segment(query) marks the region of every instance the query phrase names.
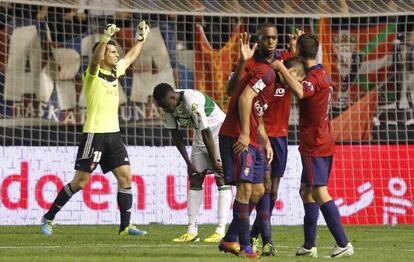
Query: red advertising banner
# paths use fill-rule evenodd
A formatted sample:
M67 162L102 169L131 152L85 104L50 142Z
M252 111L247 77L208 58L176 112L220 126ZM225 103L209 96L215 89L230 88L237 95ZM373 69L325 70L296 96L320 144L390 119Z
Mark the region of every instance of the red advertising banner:
M414 197L414 169L412 160L414 159L414 145L350 145L348 146L338 146L336 151L332 176L330 180L330 192L339 208L342 218L344 224L414 224L414 213L413 209Z

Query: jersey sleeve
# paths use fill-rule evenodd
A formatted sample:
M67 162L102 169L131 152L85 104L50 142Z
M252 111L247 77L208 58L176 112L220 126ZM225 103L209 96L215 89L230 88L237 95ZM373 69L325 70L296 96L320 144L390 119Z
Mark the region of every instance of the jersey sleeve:
M291 51L287 49L282 49L284 50L277 50L277 55L276 59L277 59L283 62L283 61L288 59L294 56L293 52L291 52Z
M90 72L89 65L85 71L82 76L82 80L85 81L89 78L92 78L97 76L98 75L99 67L95 75L92 75Z
M123 75L125 75L126 69L126 60L124 59L120 59L122 60L119 60L116 67L117 77L118 78Z
M267 70L267 72L256 72L251 75L251 80L249 81L249 85L256 93L260 93L267 86L272 85L272 84L274 81L275 76L275 72L272 70Z
M163 123L165 128L170 129L175 129L179 126L178 125L175 119L171 113L164 113L163 118Z
M317 84L317 80L312 76L308 76L303 82L302 80L303 92L303 98L309 97L314 95L316 91Z
M192 118L194 122L195 128L199 130L203 130L210 127L209 126L207 116L204 110L205 100L205 98L201 99L195 96L190 96L192 97L186 97L185 102L185 106L187 110L191 115Z

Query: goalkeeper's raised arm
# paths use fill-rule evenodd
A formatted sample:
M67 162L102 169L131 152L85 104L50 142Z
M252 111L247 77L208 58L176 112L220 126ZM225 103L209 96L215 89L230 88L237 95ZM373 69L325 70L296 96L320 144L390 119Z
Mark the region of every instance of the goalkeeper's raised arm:
M123 59L125 60L126 66L127 67L128 67L136 60L140 53L144 43L149 35L150 29L149 25L147 25L145 21L141 21L137 26L137 28L135 38L135 42L131 49L129 50Z
M90 65L89 66L89 70L92 75L95 75L99 67L109 67L105 69L110 71L112 66L116 65L119 59L119 54L116 48L115 43L111 38L115 35L115 33L121 30L114 24L108 24L105 30L96 46L94 47ZM146 23L145 21L142 21L137 25L137 29L135 38L135 42L131 49L127 53L123 59L125 62L125 68L127 68L136 60L140 53L144 43L147 38L150 31L150 27ZM106 47L111 46L110 49Z
M93 75L95 75L100 66L100 62L105 61L105 56L107 55L112 59L110 59L115 65L119 56L115 46L115 42L111 41L111 37L117 32L120 30L115 24L108 24L99 42L94 46L91 61L89 67L89 72ZM108 51L112 51L111 52L107 52L107 47L108 44L114 45L114 46L113 50L108 50ZM111 65L107 66L111 67Z

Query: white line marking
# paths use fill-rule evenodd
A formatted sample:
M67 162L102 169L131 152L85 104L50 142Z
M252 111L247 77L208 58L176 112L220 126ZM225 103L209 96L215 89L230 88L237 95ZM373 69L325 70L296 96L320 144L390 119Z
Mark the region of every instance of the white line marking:
M154 245L148 244L130 244L126 245L108 244L94 244L86 245L82 244L82 247L86 247L105 248L109 247L130 248L137 248L135 247L144 248L171 248L175 247L192 248L216 248L216 245L210 244L152 244ZM57 245L51 246L0 246L0 249L44 249L79 248L79 245L61 245L63 246ZM287 249L294 250L298 247L276 245L276 249ZM371 248L353 247L357 250L382 250L384 249L379 247L377 248ZM414 252L414 249L390 248L387 249L402 251L405 252ZM318 249L324 249L329 250L333 248L326 246L324 247L318 247Z

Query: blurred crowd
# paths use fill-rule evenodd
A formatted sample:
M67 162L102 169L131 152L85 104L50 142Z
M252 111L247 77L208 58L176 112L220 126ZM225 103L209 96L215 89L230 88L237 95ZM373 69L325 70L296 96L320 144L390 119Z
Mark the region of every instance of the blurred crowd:
M296 27L311 31L316 29L310 27L316 21L311 18L281 18L273 16L265 17L231 17L209 16L149 14L122 11L110 11L116 8L129 6L135 2L131 0L105 1L105 10L92 10L7 3L0 3L0 41L2 42L0 50L0 74L6 70L7 45L9 40L6 36L11 34L13 30L20 27L32 25L36 26L40 36L42 55L42 67L47 62L50 55L50 49L58 47L72 48L82 54L81 45L82 39L88 36L101 33L107 23L114 23L122 29L117 39L119 45L127 51L131 44L134 28L140 20L147 20L152 28L157 27L161 33L169 58L176 86L183 88L195 88L192 77L185 74L189 72L180 68L179 55L181 51L196 49L195 30L195 24L201 25L207 39L214 50L219 50L224 47L229 40L234 29L241 23L245 30L252 33L254 42L254 29L260 22L269 21L276 24L279 32L279 41L278 48L285 49L289 32ZM380 104L395 108L404 107L412 108L411 93L414 83L414 77L402 81L406 74L410 75L414 74L414 15L404 16L330 18L331 27L339 30L357 25L362 26L393 23L397 24L396 31L396 39L393 45L392 57L394 65L389 79L397 83L392 87L391 94L389 88L381 95ZM80 76L88 62L87 58L81 56L81 66L75 79L77 93L79 97L81 88ZM128 72L123 84L127 98L131 95L133 72ZM283 1L285 10L296 10L299 0ZM90 5L102 5L104 1L100 0L78 0L79 6ZM338 10L344 13L348 12L348 1L339 1ZM196 10L203 10L205 2L190 1ZM394 10L400 1L388 1L384 7ZM206 8L218 7L225 4L221 1L209 1L210 5ZM230 1L234 9L238 5L242 6L247 1ZM322 13L327 1L321 0L319 4ZM152 65L152 71L157 70L156 66Z

